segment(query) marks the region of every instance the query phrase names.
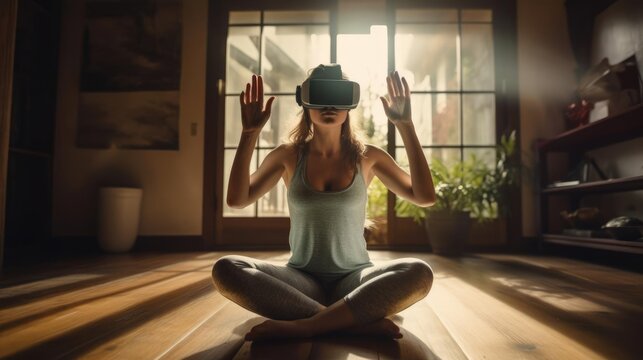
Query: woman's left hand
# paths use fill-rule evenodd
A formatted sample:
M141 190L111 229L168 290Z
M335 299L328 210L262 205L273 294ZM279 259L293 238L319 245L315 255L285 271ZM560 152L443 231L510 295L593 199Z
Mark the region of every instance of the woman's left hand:
M399 72L394 71L387 77L388 93L387 97L380 97L386 114L389 120L395 125L412 125L411 107L410 100L410 90L407 81L403 76L400 80Z

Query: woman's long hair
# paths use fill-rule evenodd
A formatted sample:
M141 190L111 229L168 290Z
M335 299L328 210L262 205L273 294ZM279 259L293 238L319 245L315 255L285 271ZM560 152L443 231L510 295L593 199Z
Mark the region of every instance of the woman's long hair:
M365 146L351 126L350 117L349 112L346 119L342 125L340 139L341 147L345 160L352 165L356 165L363 158L365 150ZM313 138L313 125L308 110L303 108L298 124L290 131L289 136L292 145L293 145L301 151L305 151L307 143ZM309 71L309 78L316 78L317 70L322 69L323 64ZM342 78L346 80L348 78L342 73Z

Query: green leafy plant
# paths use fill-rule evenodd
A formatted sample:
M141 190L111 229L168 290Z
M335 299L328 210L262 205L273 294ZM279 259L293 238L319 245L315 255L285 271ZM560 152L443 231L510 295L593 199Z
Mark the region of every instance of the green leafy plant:
M488 166L474 154L463 161L448 165L438 159L432 159L430 166L436 193L436 201L433 206L426 208L419 207L407 201L399 199L395 206L398 216L412 217L418 224L433 211L464 212L469 212L472 217L482 221L493 219L506 211L506 204L505 193L507 188L516 184L519 168L512 163L512 156L515 151L515 131L508 136L503 135L499 144L496 148L496 159L495 166Z
M496 218L501 215L506 215L508 211L507 191L510 187L517 185L518 178L520 171L520 166L513 163L514 159L512 157L516 150L516 135L514 130L508 136L502 135L500 142L496 148L496 162L495 167L480 170L483 175L483 179L477 191L478 196L472 205L472 214L477 218L481 220Z
M384 184L376 176L372 181L369 187L367 205L367 216L369 219L380 218L386 216L387 198L387 189Z

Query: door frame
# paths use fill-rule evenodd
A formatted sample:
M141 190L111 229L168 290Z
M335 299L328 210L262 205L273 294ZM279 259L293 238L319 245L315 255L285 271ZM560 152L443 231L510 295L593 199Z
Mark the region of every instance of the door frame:
M5 235L6 203L6 197L11 123L13 85L14 55L16 32L18 0L8 0L0 2L0 47L3 51L0 55L0 94L0 136L0 274L2 273L3 267Z

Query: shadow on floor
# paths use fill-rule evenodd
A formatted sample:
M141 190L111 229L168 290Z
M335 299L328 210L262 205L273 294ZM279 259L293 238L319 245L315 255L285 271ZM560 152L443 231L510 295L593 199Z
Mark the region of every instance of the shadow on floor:
M238 347L234 350L229 342L224 343L192 355L186 358L190 360L203 359L279 359L310 359L341 360L356 357L370 359L406 359L413 360L428 359L435 360L440 359L429 347L412 333L400 326L404 338L397 340L377 337L334 335L333 334L304 339L280 339L249 342L243 342L242 338L251 327L265 319L261 318L253 318L236 327L232 332L241 336L238 340Z

